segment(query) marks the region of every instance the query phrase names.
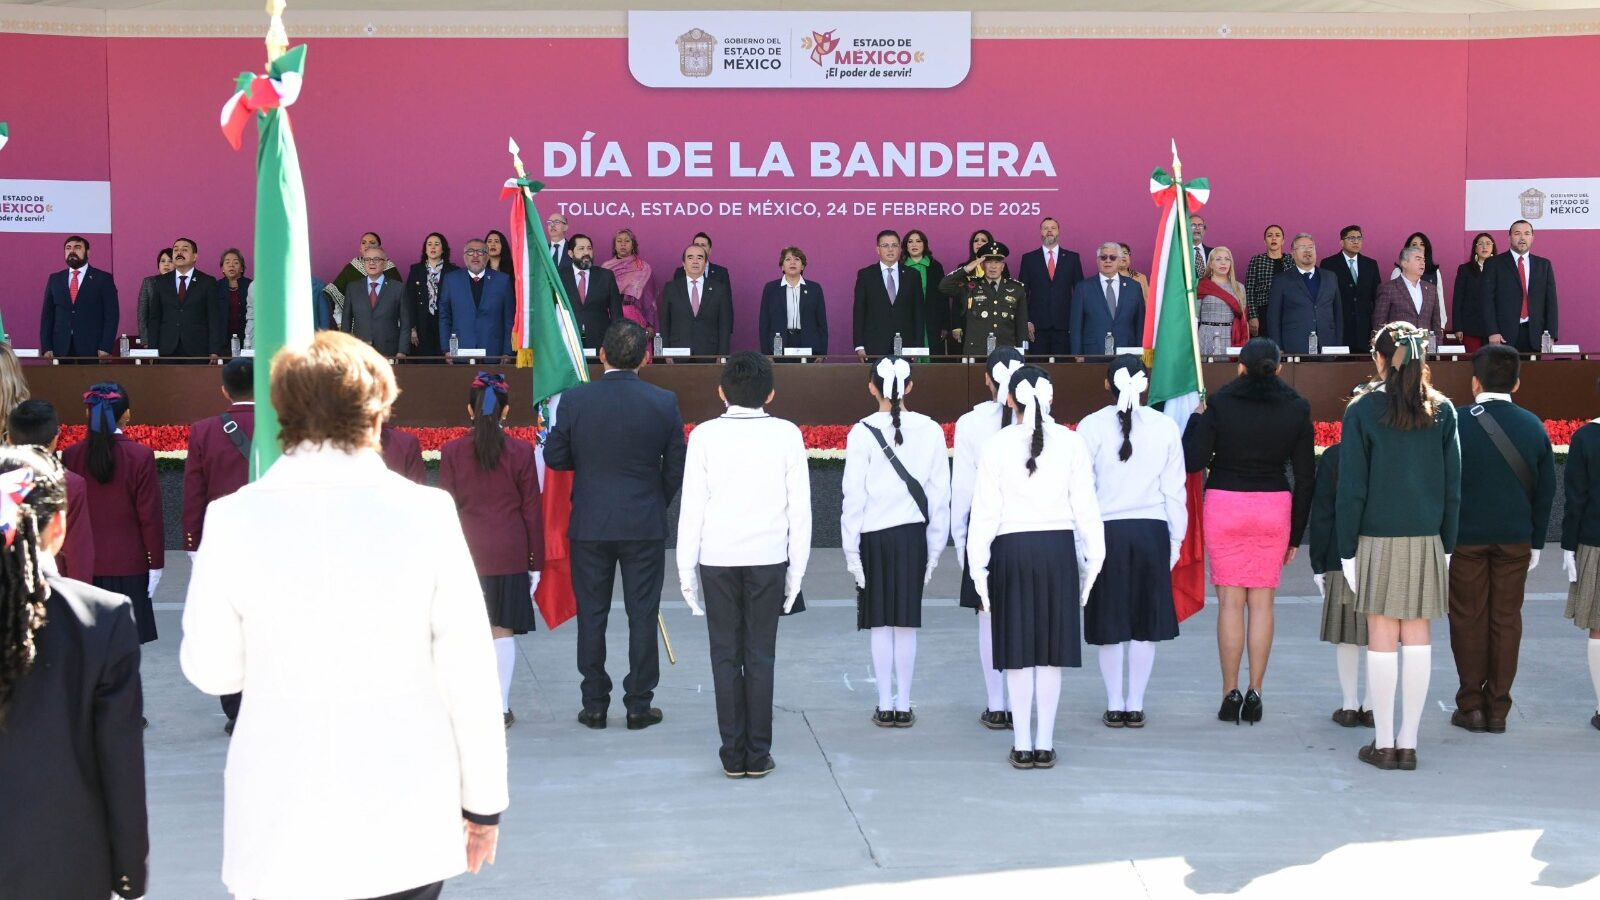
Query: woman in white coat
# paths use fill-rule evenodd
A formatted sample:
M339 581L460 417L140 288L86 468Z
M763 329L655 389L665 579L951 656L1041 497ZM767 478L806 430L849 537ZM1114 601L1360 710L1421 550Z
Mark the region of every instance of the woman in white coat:
M281 900L304 898L437 897L444 879L493 861L499 815L508 805L506 755L495 655L478 578L449 495L413 483L387 470L378 449L380 429L398 393L391 368L371 347L348 335L322 331L309 346L284 349L272 362L271 391L285 453L262 477L209 508L205 543L195 559L183 617L182 668L187 678L206 694L248 693L229 750L225 779L223 882L236 897Z

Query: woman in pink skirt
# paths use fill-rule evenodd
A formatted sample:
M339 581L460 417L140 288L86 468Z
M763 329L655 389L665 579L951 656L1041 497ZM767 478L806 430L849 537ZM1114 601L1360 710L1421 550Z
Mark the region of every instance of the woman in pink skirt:
M1224 696L1218 715L1222 721L1260 721L1263 711L1261 691L1273 637L1273 603L1283 567L1293 559L1307 522L1313 486L1314 434L1308 402L1278 377L1280 350L1269 338L1254 338L1241 349L1238 378L1215 393L1191 417L1183 438L1188 471L1208 470L1203 512L1203 536L1210 558L1211 579L1219 596L1218 641ZM1239 667L1247 642L1249 653L1249 682L1246 694L1239 691ZM1293 490L1285 471L1293 467Z

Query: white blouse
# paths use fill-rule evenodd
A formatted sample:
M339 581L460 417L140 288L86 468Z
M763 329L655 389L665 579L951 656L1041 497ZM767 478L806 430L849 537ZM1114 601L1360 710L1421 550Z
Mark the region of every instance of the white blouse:
M1000 431L1004 407L996 401L990 400L978 404L956 422L954 438L954 456L951 480L951 498L950 532L958 553L964 555L966 539L979 458L983 445Z
M870 432L859 422L849 432L846 445L840 539L847 561L860 557L860 534L922 521L921 513L907 488ZM909 473L921 483L929 502L929 520L926 531L930 560L936 558L948 541L950 506L950 464L942 427L928 416L904 410L900 415L903 444L895 444L890 412L876 412L862 421L878 428Z
M1093 413L1080 422L1076 433L1085 441L1093 465L1097 497L1102 520L1151 519L1167 521L1171 543L1182 543L1188 523L1185 463L1180 432L1176 424L1163 413L1144 406L1134 407L1131 437L1132 453L1126 462L1119 458L1124 436L1116 408L1113 404Z

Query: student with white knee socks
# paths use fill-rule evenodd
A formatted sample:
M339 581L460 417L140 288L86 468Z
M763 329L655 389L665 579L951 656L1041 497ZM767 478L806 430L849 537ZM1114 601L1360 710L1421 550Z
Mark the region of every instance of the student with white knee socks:
M1360 650L1368 644L1367 616L1355 612L1356 597L1341 570L1335 530L1336 512L1335 508L1341 446L1335 443L1324 450L1317 464L1307 534L1313 579L1323 599L1320 639L1335 646L1337 672L1341 690L1341 705L1332 713L1332 721L1343 727L1374 726L1374 716L1370 708L1370 678L1367 702L1358 703Z
M870 630L873 666L879 701L872 720L880 727L909 727L916 721L911 708L911 692L924 586L930 581L949 534L950 466L943 428L929 417L906 410L904 400L912 389L911 366L905 359L893 356L880 359L871 372L868 388L879 410L853 426L847 437L842 489L841 538L847 566L858 587L858 628Z
M993 666L991 614L982 608L965 561L965 545L979 455L983 445L1003 428L1011 424L1012 411L1007 402L1010 377L1025 364L1022 354L1014 347L998 347L985 360L985 384L994 399L981 402L957 420L955 428L951 489L952 503L950 527L958 564L962 569L959 605L976 611L980 665L986 689L987 703L979 721L988 729L1010 728L1011 722L1002 673Z
M1014 718L1014 739L1009 761L1014 768L1051 768L1056 760L1053 737L1061 685L1061 668L1082 665L1078 605L1085 604L1106 556L1103 531L1094 485L1093 467L1083 439L1048 418L1054 391L1047 375L1039 368L1023 367L1012 378L1009 403L1022 419L988 441L981 452L967 539L967 561L983 607L993 614L994 665L1005 672ZM1037 736L1031 719L1037 703Z
M1188 525L1185 463L1180 430L1167 415L1140 405L1140 396L1149 386L1145 366L1137 356L1123 354L1109 365L1105 386L1116 395L1116 402L1082 419L1076 433L1084 440L1093 465L1096 493L1105 535L1105 562L1084 610L1084 641L1099 648L1100 666L1107 693L1107 707L1101 721L1109 728L1145 726L1144 695L1153 667L1156 643L1176 638L1179 632L1170 571L1176 565ZM1128 663L1127 692L1123 694L1123 657Z

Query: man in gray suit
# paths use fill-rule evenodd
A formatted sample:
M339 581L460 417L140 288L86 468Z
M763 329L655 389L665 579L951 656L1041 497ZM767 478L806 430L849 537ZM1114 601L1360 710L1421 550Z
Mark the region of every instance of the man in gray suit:
M1342 297L1334 275L1318 267L1314 237L1303 232L1296 235L1292 243L1293 266L1275 276L1270 287L1264 335L1275 341L1284 353L1309 353L1310 334L1315 332L1320 346L1344 345L1344 321Z
M411 327L410 307L406 300L405 285L397 279L387 277L388 258L380 246L363 250L362 261L365 280L348 283L346 287L346 312L342 329L373 347L386 358L405 358L409 342L402 342L402 336L409 338Z

